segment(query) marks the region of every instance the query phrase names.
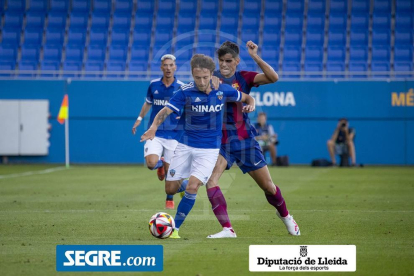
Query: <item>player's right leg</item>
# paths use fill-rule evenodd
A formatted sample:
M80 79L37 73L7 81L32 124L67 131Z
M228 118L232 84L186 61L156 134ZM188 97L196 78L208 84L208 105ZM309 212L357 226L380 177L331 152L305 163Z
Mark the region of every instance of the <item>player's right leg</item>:
M148 169L153 170L157 170L155 169L162 168L162 170L164 165L161 159L161 158L164 148L160 140L156 137L152 140L147 140L144 146L144 155L147 165ZM159 175L159 179L164 180L165 175L165 171L163 176L162 174L162 179Z
M335 142L331 140L328 140L327 143L328 151L331 159L332 165L336 166L335 150Z

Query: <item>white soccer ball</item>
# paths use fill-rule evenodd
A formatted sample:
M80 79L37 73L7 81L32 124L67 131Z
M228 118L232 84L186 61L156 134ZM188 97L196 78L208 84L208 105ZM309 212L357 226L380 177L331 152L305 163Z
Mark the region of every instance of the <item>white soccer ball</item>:
M165 239L169 237L172 233L174 229L175 226L175 222L172 216L168 214L163 212L159 212L152 216L149 222L149 229L151 234L155 237L161 239Z

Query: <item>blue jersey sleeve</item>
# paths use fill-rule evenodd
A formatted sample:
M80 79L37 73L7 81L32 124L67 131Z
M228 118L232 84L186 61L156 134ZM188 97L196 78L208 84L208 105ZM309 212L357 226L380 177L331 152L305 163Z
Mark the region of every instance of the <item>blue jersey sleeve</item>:
M226 85L227 90L226 88L224 91L227 103L228 102L240 102L242 98L242 93L236 89L228 85Z
M153 96L151 86L151 84L148 88L146 97L146 101L148 104L152 104L153 102Z
M181 111L184 106L185 106L186 102L186 98L184 92L180 89L179 89L170 100L166 105L169 108L174 112L178 114L181 114Z

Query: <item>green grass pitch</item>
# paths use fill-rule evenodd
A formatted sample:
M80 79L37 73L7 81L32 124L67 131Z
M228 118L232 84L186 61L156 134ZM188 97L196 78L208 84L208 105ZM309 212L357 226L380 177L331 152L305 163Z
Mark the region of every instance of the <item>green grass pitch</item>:
M222 230L212 212L204 188L200 189L195 206L180 230L181 240L158 240L149 235L148 220L155 212L164 211L165 198L163 182L158 181L155 173L141 166L74 166L69 169L59 168L49 165L2 165L0 171L0 275L91 275L86 273L58 273L55 269L55 251L58 244L72 245L77 244L160 244L164 246L164 272L154 275L249 275L248 247L255 244L338 245L355 244L357 248L357 275L414 275L414 167L371 167L350 169L297 167L279 168L270 168L274 182L281 188L289 210L299 224L302 235L298 237L289 236L282 222L276 217L274 208L268 204L262 192L248 175L243 175L236 167L225 173L221 181L222 188L227 200L230 218L238 235L238 239L207 240L205 236ZM138 273L94 273L94 275L135 275ZM324 275L341 275L341 273L324 273ZM176 207L181 199L176 195ZM172 216L176 211L169 211Z

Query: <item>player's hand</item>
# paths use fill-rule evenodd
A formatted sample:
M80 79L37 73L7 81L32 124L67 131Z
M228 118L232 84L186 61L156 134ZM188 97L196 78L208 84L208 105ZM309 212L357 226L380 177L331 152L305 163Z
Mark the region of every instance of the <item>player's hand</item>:
M217 90L221 82L219 78L215 76L213 76L212 79L212 83L215 90Z
M141 121L142 120L136 120L136 121L133 126L132 130L132 134L135 135L136 133L136 128L140 125Z
M244 105L242 109L242 112L247 113L253 112L255 110L255 106L253 105Z
M254 43L252 41L248 41L246 44L246 46L248 50L249 55L252 56L257 55L258 50L258 46Z
M141 138L140 142L147 141L145 140L150 140L154 139L156 131L157 130L151 127L141 136Z

